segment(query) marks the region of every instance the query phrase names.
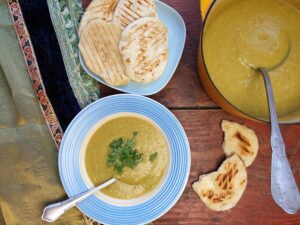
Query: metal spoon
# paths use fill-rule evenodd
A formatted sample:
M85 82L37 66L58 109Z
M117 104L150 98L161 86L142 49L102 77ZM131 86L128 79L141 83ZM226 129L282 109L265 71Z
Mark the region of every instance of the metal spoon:
M271 142L272 154L271 177L271 189L272 195L276 203L286 212L290 214L295 214L300 208L300 194L296 183L289 163L286 155L285 146L280 130L277 116L273 93L271 84L268 72L265 68L257 68L258 72L259 70L263 76L266 88L268 100L269 107L269 111L271 123Z
M116 178L112 178L104 183L90 190L83 193L79 194L64 201L48 205L48 206L44 208L42 216L42 220L49 222L53 222L55 221L68 210L74 206L81 201L92 195L98 191L108 186L117 181L117 179Z

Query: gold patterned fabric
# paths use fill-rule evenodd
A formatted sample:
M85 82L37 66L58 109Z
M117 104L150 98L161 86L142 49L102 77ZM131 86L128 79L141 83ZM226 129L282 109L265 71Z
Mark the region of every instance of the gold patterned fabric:
M5 0L0 0L0 207L1 211L0 216L0 224L15 225L32 225L47 224L40 219L43 209L47 203L50 203L67 198L60 182L57 167L57 151L41 111L39 103L36 98L22 53L12 22L7 4ZM78 210L74 208L61 217L58 221L52 224L63 225L84 225L85 221L82 215Z

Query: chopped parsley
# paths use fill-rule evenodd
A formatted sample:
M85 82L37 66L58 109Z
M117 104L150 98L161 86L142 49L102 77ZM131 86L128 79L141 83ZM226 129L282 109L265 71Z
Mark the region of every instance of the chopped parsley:
M109 145L109 151L108 156L107 163L109 166L113 166L113 169L117 171L118 174L121 174L124 168L128 167L132 169L137 166L140 161L141 161L143 154L138 152L136 148L135 150L137 132L133 132L132 138L130 139L126 139L122 137L113 140Z
M157 157L158 153L156 152L151 154L150 153L149 159L151 162L152 164L154 161Z

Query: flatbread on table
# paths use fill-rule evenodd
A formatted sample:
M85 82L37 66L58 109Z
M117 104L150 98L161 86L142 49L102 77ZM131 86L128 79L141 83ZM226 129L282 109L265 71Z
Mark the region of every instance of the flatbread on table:
M139 19L129 25L122 33L119 48L121 54L126 68L127 74L130 78L132 80L139 83L148 83L153 81L159 78L163 73L167 64L168 60L168 31L166 26L159 19L152 17L145 17L140 19Z
M202 175L199 177L199 181L195 182L192 186L194 190L198 195L205 205L210 209L216 211L224 211L234 207L238 202L244 192L247 185L247 172L245 166L243 162L238 155L235 154L225 160L217 171L209 174Z
M81 35L82 31L86 26L89 22L94 21L92 20L100 19L107 22L111 22L113 18L113 16L118 0L93 0L89 5L81 19L78 30L79 37Z
M120 0L116 7L113 17L113 22L119 26L122 28L120 29L125 29L129 24L143 17L157 17L156 6L152 0Z
M259 146L258 139L254 131L245 126L235 122L231 122L226 120L223 120L221 124L222 130L224 133L224 141L222 146L223 150L226 155L226 156L230 156L235 153L243 160L246 167L250 166L252 164L256 157L258 152Z
M98 75L103 79L110 85L115 86L123 85L128 83L128 78L126 75L126 70L122 61L121 56L119 52L118 45L120 39L121 31L119 27L114 24L110 22L109 23L101 20L95 20L90 22L83 31L80 39L79 48L82 55L85 63L89 70Z

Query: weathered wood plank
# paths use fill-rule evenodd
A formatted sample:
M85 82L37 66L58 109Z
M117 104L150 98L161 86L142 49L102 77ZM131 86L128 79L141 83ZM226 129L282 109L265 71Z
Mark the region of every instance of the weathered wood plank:
M182 224L183 225L212 225L216 224L235 225L296 225L300 224L300 212L296 215L290 215L283 212L276 204L273 200L270 191L270 179L271 151L269 143L269 126L266 124L258 123L234 117L221 110L175 110L173 112L181 122L188 136L190 142L192 157L192 163L190 175L187 186L182 196L178 202L168 213L154 223L156 224L167 225L171 224L176 225ZM223 134L220 127L220 123L222 119L226 119L243 123L255 130L258 136L260 147L258 155L254 163L247 169L248 175L248 184L245 192L237 206L230 210L225 212L214 212L206 208L200 199L192 189L191 184L198 179L199 175L211 172L217 169L225 157L221 147L223 139ZM300 133L300 125L281 126L281 128L286 145L288 157L298 184L300 186L300 141L299 137Z

